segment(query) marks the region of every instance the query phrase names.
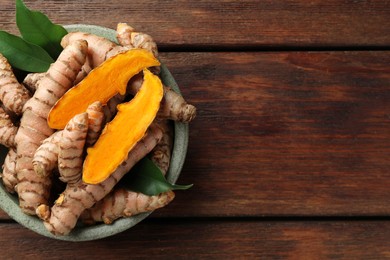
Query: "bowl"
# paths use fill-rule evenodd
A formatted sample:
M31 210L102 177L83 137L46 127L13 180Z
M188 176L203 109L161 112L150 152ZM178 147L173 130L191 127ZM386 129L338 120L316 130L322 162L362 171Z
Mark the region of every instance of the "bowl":
M0 180L0 207L13 219L25 227L41 235L56 239L70 241L87 241L99 239L114 235L124 231L134 226L151 214L151 212L141 214L131 217L118 219L113 223L109 225L103 224L98 224L90 226L77 225L71 233L65 236L55 236L48 232L44 226L42 221L35 216L30 216L25 214L20 210L18 202L17 195L8 194ZM174 122L174 141L170 166L167 175L167 180L172 183L175 183L179 176L185 159L188 142L188 125L183 123ZM95 34L106 38L116 43L115 30L94 25L78 24L64 26L69 32L76 31L81 31ZM176 92L180 93L179 88L167 67L161 61L161 71L160 75L161 79L164 84L172 87ZM1 145L0 150L0 163L3 164L6 155L9 150Z

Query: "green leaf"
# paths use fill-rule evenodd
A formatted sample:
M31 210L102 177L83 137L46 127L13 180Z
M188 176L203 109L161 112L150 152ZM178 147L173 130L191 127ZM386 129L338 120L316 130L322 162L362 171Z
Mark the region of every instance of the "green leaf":
M44 14L38 11L33 11L29 9L25 5L22 0L16 0L16 22L20 32L23 38L27 41L42 47L48 52L53 59L57 58L63 49L60 44L62 37L68 33L62 26L52 23L48 17Z
M151 196L157 195L163 192L170 190L184 190L188 189L194 185L178 185L169 183L165 178L162 173L160 169L149 159L145 157L134 166L124 177L121 182L124 187L128 189L133 191L142 193Z
M54 61L45 50L38 46L25 41L21 38L3 31L0 31L0 51L7 59L11 66L25 71L32 72L43 72L47 71L51 63L55 62Z

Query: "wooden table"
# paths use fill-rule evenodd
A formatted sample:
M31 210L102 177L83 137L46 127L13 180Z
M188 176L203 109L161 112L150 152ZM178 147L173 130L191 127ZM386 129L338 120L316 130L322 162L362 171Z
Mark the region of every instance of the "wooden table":
M173 202L133 228L115 236L97 241L74 243L54 240L40 236L14 222L4 213L0 211L0 258L64 259L69 258L101 259L158 258L267 259L390 259L390 13L390 1L307 1L303 0L287 1L276 0L268 1L150 1L97 0L87 1L26 1L28 7L43 11L54 21L61 24L84 23L115 28L118 22L127 22L139 30L151 34L159 45L162 60L174 76L187 100L198 108L197 118L190 124L190 141L186 162L178 183L195 185L190 190L177 192ZM1 0L0 28L16 34L14 1Z

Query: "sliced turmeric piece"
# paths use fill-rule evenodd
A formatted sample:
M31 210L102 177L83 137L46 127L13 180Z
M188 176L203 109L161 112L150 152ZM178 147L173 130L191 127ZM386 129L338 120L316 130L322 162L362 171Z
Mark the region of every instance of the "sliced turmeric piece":
M76 115L85 112L88 106L97 101L105 105L109 99L118 93L124 95L126 91L126 87L129 79L141 71L146 68L160 65L159 61L147 50L139 49L132 49L112 57L93 70L79 83L62 96L50 111L48 118L48 125L54 129L63 129L66 125L68 121Z
M158 112L163 95L163 86L158 76L154 75L146 69L144 71L144 81L140 89L131 101L118 105L118 112L114 119L106 125L101 135L93 147L88 148L86 158L83 167L83 182L90 184L97 184L103 181L111 175L116 169L127 157L132 148L142 139L151 123L152 123Z

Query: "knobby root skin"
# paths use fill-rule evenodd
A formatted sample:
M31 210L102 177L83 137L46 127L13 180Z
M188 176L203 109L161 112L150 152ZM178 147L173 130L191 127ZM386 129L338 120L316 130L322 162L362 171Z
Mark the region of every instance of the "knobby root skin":
M51 108L60 97L72 86L75 79L85 61L87 53L87 41L75 41L64 49L56 61L50 67L45 76L41 80L38 88L31 99L26 102L18 131L15 138L17 145L17 161L16 168L18 181L17 190L19 197L20 207L24 213L34 215L35 209L41 204L47 204L51 182L50 176L43 178L35 173L32 162L35 153L41 142L55 132L47 125L47 117Z
M62 131L57 131L43 141L36 151L33 158L33 165L35 173L43 177L49 176L52 172L58 165L59 142L62 137Z
M60 176L60 180L66 183L75 183L80 180L81 176L83 161L83 157L84 147L88 129L88 115L86 111L85 113L79 114L73 117L68 123L63 131L61 139L59 143L58 166Z
M73 84L75 85L77 84L85 78L90 72L93 69L92 64L91 58L88 55L86 59L86 60L80 71L77 76Z
M4 109L0 107L0 144L1 144L9 148L15 148L16 146L15 141L15 137L18 130L18 129L12 122L9 115L8 115Z
M71 32L66 35L62 38L61 44L64 48L70 44L75 41L82 40L86 40L88 43L88 53L90 65L91 68L95 68L105 61L107 58L107 53L112 49L118 45L112 42L105 38L92 34L81 32Z
M103 106L103 111L105 119L104 121L104 125L111 121L115 116L117 112L117 105L123 102L126 96L124 95L117 94L109 100L105 106Z
M170 87L164 86L164 95L160 105L160 108L157 117L187 123L191 121L195 118L196 114L196 107L192 105L187 103L183 97L172 89ZM142 74L138 74L129 81L128 86L128 92L133 95L138 92L141 86L143 81Z
M32 93L34 93L38 87L39 85L40 80L45 76L46 72L43 72L39 73L30 73L25 77L23 81L23 85Z
M5 158L4 164L2 166L3 171L2 174L2 179L4 186L8 192L13 193L15 193L15 187L18 183L15 169L16 165L16 157L17 155L15 150L11 149L10 149L7 154Z
M8 110L13 111L16 115L21 115L23 111L23 107L27 101L30 97L29 91L21 84L17 80L12 70L12 68L5 57L0 53L0 99L3 104Z
M96 101L89 106L86 111L88 115L88 130L86 140L86 147L88 147L93 146L99 137L102 129L103 129L103 124L105 120L105 116L102 103L98 101Z
M163 175L165 175L168 171L170 163L173 144L173 127L170 121L166 120L162 119L164 120L155 121L156 125L158 125L162 131L163 132L163 136L161 140L155 147L150 154L150 157L157 167L159 167Z
M79 217L84 210L92 207L97 202L103 199L113 188L118 181L141 159L148 154L161 139L162 135L160 128L150 127L144 138L131 150L126 160L104 181L96 185L86 184L81 180L75 184L72 185L68 184L65 190L56 201L49 214L51 216L44 220L45 227L52 233L56 235L67 235L75 226Z
M103 222L106 224L110 224L117 219L123 217L128 217L140 214L141 213L150 212L165 206L173 200L175 196L174 191L168 191L155 196L148 196L141 193L130 191L119 187L109 194L102 200L97 203L91 208L84 211L80 217L83 223L90 225L94 224L97 222Z
M145 49L152 53L158 59L158 49L156 43L150 35L140 32L136 32L134 28L129 25L125 23L118 23L116 33L117 31L116 37L120 45L124 47L129 49L134 48L138 48ZM155 74L159 74L161 69L160 66L156 66L149 69Z
M145 33L135 31L134 28L125 23L118 23L117 28L117 33L116 37L120 45L125 46L127 46L133 48L138 48L145 49L153 53L153 54L157 59L158 55L158 50L156 42L155 42L151 36Z

